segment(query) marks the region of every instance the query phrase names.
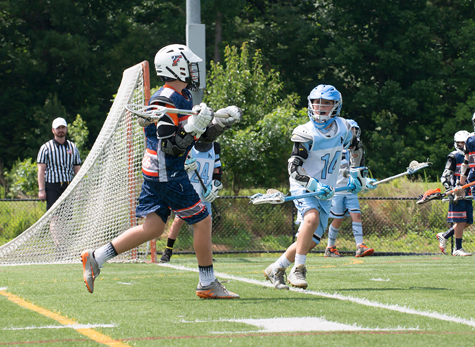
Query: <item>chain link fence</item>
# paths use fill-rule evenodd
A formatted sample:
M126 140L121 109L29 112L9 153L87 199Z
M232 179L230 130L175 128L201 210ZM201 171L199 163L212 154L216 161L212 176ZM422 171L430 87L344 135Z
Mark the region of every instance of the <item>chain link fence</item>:
M415 204L417 198L370 198L360 197L364 240L366 245L375 249L375 255L430 254L439 254L437 233L446 231L450 226L446 221L448 202L434 201L420 205ZM214 203L220 213L213 212L213 249L215 253L281 253L294 241L298 226L294 224L296 213L293 203L274 205L269 204L255 205L249 203L249 198L245 196L219 197ZM30 200L0 200L0 244L4 243L36 222L46 210L45 203L32 199ZM354 254L356 247L351 226L351 218L347 217L342 223L336 245L341 254ZM173 250L176 254L193 252L193 230L185 224L181 229ZM464 231L463 246L466 251L475 253L474 225ZM172 221L170 217L164 234L157 242L157 254L165 248L168 231ZM319 253L324 252L327 241L327 231L314 251Z

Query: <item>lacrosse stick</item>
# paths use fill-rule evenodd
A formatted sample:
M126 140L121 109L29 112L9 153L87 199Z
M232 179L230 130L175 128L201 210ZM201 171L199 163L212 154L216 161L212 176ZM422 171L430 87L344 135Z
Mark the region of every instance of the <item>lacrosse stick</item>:
M198 113L191 110L168 108L163 106L155 105L148 105L131 104L127 104L126 109L130 112L140 117L150 121L159 120L165 113L184 114L192 114L196 115ZM214 117L219 118L227 118L230 116L226 113L214 113Z
M424 162L420 163L414 160L410 162L409 166L406 170L405 172L392 176L376 182L372 183L373 185L377 185L388 182L395 179L406 175L410 175L416 172L421 169L428 167L431 163L429 162Z
M456 192L467 188L475 185L475 181L473 182L472 182L445 192L446 193L441 193L441 192L440 188L427 190L420 198L416 203L418 204L422 204L432 200L441 200L448 195L456 193Z
M219 211L213 202L211 202L211 205L215 212L215 217L217 222L218 221L221 219L221 215ZM197 170L194 170L195 173L198 178L199 181L201 185L205 192L207 188L204 183Z
M255 204L263 204L267 203L272 204L280 204L297 199L304 198L313 197L325 193L324 189L313 192L299 195L294 195L286 196L281 192L275 189L268 189L266 194L258 193L250 197L250 203ZM345 191L350 190L356 188L352 184L351 186L335 188L335 192Z

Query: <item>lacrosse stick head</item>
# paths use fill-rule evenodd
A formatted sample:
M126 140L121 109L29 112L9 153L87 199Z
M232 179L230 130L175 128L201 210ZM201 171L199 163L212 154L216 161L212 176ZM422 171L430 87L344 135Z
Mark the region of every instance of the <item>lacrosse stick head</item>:
M149 105L131 104L127 104L125 107L127 111L128 111L141 118L145 119L149 121L158 121L166 112L166 108L162 106L154 105Z
M408 168L407 169L408 174L412 174L419 170L430 166L431 163L429 162L424 162L420 163L414 160L412 161L411 161Z
M419 199L416 203L418 204L422 204L432 200L438 199L442 199L443 196L439 187L435 189L430 189L425 192Z
M266 193L267 194L257 193L250 197L250 203L255 204L253 205L262 204L281 204L285 202L285 195L281 192L275 189L268 189Z

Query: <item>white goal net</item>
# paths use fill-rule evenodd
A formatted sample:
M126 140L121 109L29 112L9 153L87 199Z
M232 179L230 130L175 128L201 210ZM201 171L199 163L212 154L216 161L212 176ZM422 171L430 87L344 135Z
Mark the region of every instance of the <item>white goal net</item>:
M80 261L80 253L85 249L90 248L94 249L108 242L138 222L135 216L135 209L142 185L141 162L145 147L143 128L139 126L125 107L128 103L145 104L150 97L148 62L145 61L124 71L122 80L117 94L106 120L92 149L75 178L57 201L36 223L13 240L0 247L0 264L7 265L45 263L76 263ZM148 244L144 244L118 256L112 261L144 261L148 253Z

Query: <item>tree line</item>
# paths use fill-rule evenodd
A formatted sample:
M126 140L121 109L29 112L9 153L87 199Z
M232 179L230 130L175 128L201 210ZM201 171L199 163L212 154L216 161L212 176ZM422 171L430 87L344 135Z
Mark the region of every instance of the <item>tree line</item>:
M374 177L382 178L402 172L412 160L424 161L428 158L434 165L425 173L430 180L437 180L443 170L446 155L453 149L453 135L458 129L472 131L471 116L475 110L473 83L475 79L475 10L473 2L468 0L441 1L307 0L276 1L266 0L209 0L201 2L202 22L206 24L208 85L204 100L214 107L235 103L246 111L244 122L222 139L226 178L237 188L287 184L286 162L291 150L289 138L293 126L306 122L307 95L319 83L333 84L343 95L342 117L355 119L362 128L368 164ZM90 148L99 132L121 80L123 70L143 60L152 62L157 49L171 43L185 43L186 1L122 1L105 0L98 2L79 0L0 0L0 108L0 165L8 172L18 159L35 158L41 144L51 138L51 120L62 115L71 123L79 114L90 132L83 148ZM161 84L152 71L152 87Z

